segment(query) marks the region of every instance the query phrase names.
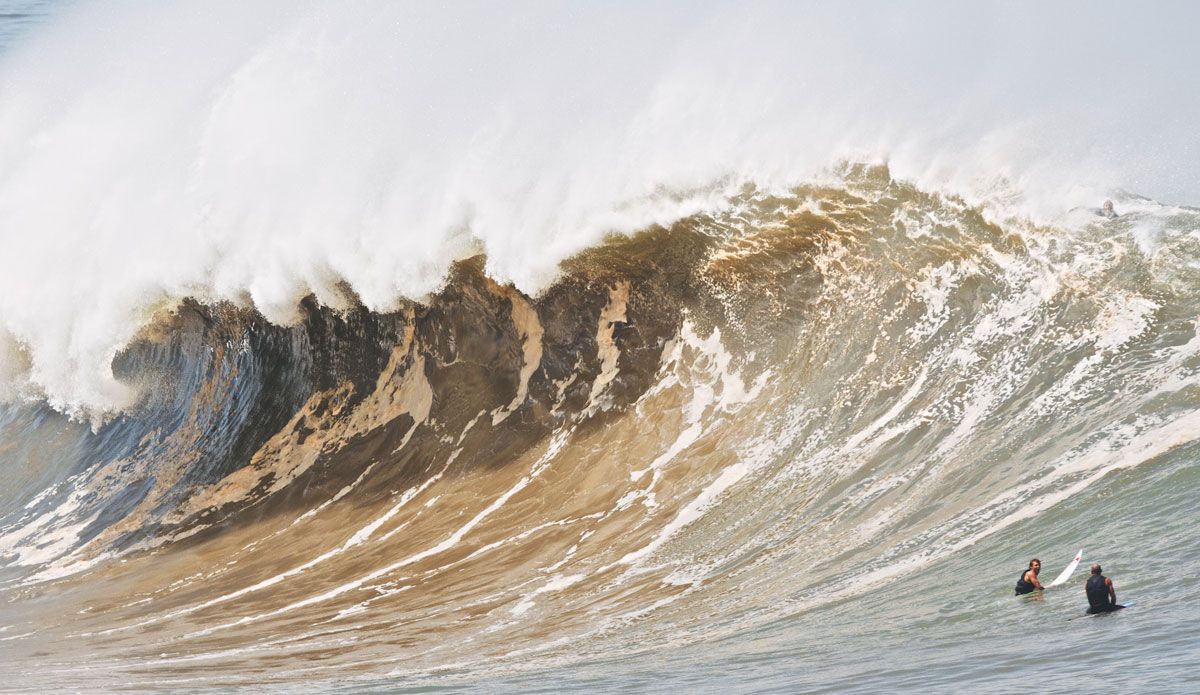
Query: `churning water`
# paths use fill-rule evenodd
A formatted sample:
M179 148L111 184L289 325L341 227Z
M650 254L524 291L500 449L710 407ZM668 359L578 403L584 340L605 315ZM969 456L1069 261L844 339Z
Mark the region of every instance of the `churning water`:
M869 6L833 13L791 6L602 8L358 3L6 3L0 22L0 488L0 692L575 692L640 691L868 693L1126 690L1195 693L1200 652L1200 211L1124 191L1197 202L1196 147L1194 95L1167 79L1195 54L1169 43L1159 75L1108 74L1132 103L1098 114L1066 83L1054 108L1017 78L1028 70L1066 79L1076 68L1019 21L1040 11L1070 47L1123 64L1142 49L1104 27L1078 32L1065 9L920 7L905 15ZM1032 556L1044 560L1047 581L1082 547L1085 566L1100 561L1130 610L1084 620L1083 568L1063 587L1016 599L1011 589ZM1104 197L1114 199L1117 218L1097 214Z

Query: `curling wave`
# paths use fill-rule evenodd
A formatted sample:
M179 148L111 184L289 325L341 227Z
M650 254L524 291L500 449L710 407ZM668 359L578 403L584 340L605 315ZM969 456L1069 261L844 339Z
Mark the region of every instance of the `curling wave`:
M120 688L132 676L149 689L242 685L480 676L741 635L903 582L932 561L953 558L1049 510L1068 508L1108 474L1166 460L1194 447L1200 427L1199 213L1128 196L1116 221L1079 209L1054 226L994 222L960 199L895 180L885 167L847 166L835 179L778 192L747 186L725 208L605 241L568 259L555 283L533 296L489 278L482 256L457 263L441 291L388 312L370 311L343 285L340 308L305 299L292 326L273 323L251 308L189 299L163 308L113 360L115 378L140 395L134 406L93 430L34 403L4 408L5 467L20 471L0 498L0 573L6 681L25 687ZM1086 513L1070 513L1061 526L1084 529Z

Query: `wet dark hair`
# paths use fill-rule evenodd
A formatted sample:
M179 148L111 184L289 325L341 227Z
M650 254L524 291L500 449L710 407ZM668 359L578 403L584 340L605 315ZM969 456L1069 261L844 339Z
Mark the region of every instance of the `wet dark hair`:
M1033 565L1035 562L1041 564L1041 563L1040 559L1035 558L1030 561L1028 569L1032 569Z
M1091 570L1091 574L1098 575L1102 573L1102 567L1097 563L1092 565Z

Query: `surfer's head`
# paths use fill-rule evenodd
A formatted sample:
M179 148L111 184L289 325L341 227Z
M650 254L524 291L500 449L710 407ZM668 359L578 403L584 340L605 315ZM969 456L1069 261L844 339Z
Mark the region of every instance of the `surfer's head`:
M1039 572L1041 567L1041 563L1039 559L1035 558L1030 561L1029 565L1029 569L1034 571L1035 573Z
M1113 211L1113 202L1110 200L1105 200L1102 206L1102 209L1107 212Z
M1102 571L1101 564L1096 563L1091 566L1091 574L1096 575L1100 575Z

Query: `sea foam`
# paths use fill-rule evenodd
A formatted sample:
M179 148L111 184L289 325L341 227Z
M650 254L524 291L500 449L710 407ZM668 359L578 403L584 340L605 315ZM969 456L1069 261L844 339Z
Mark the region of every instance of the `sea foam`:
M1185 22L1127 15L1121 25L1148 29L1145 44L1120 40L1118 27L1084 25L1064 10L1019 6L926 13L880 7L831 10L782 4L579 8L484 3L434 7L373 1L334 3L75 2L7 50L0 63L0 387L3 396L45 397L62 410L92 415L128 406L138 391L113 379L111 360L152 316L184 297L254 306L274 323L296 322L298 300L310 294L335 308L356 301L381 311L440 288L452 261L483 252L492 278L533 294L555 279L560 261L614 233L628 233L721 204L745 183L781 187L812 179L840 160L888 161L895 176L1031 216L1092 204L1118 186L1193 202L1200 198L1195 153L1200 140L1189 119L1162 114L1196 113L1200 97L1174 86L1187 69Z

